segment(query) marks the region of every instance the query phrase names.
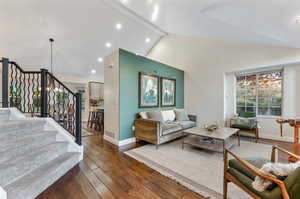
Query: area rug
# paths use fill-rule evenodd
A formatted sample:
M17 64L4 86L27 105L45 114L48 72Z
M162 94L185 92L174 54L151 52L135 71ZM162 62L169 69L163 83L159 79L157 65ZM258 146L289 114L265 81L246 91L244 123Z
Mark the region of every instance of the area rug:
M221 153L211 152L186 145L185 146L184 150L182 150L181 141L177 140L166 144L160 145L158 150L156 150L155 146L150 144L124 152L135 159L143 163L162 174L177 181L177 182L203 196L212 199L223 199L223 157ZM271 145L259 144L251 142L241 141L241 147L235 146L231 148L231 151L244 158L249 157L260 157L271 158ZM250 199L250 197L232 183L229 183L229 198L234 199Z

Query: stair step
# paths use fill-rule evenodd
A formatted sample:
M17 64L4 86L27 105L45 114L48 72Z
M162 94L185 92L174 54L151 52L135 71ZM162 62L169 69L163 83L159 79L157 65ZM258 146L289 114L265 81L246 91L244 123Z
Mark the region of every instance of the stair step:
M0 109L0 114L10 114L10 110L6 109Z
M24 157L25 155L40 149L42 147L46 147L44 146L56 142L55 139L47 139L48 142L43 142L41 143L37 142L33 142L22 147L23 146L19 147L11 148L5 151L1 152L0 160L0 164L11 159L14 159L18 157ZM54 131L49 131L49 133L53 133L55 135L58 133Z
M8 150L18 148L21 150L25 150L33 146L40 146L45 145L52 142L56 140L56 138L57 132L53 131L40 131L40 133L38 133L33 136L24 137L17 140L18 141L14 140L9 142L2 142L2 140L0 137L0 152L1 154Z
M0 145L3 144L13 142L18 142L20 140L31 137L35 137L35 136L40 134L44 132L50 132L48 131L47 131L39 129L26 129L28 130L18 131L13 131L8 133L4 133L0 134Z
M39 130L37 129L43 130L44 126L46 123L46 121L40 120L7 120L9 121L1 122L0 123L0 127L1 131L0 132L0 136L4 136L4 134L11 133L11 132L24 133L28 132L28 130Z
M81 153L74 153L68 152L61 155L47 163L43 165L8 185L3 188L7 191L8 197L7 199L31 199L35 198L46 189L50 186L61 177L77 164Z
M6 121L9 120L10 115L10 111L8 110L0 110L0 122Z
M33 151L29 153L22 157L18 157L1 163L0 168L0 186L4 187L5 186L10 183L25 175L41 166L42 165L56 158L64 153L66 153L68 148L68 142L56 142L44 146L44 147L39 148L39 150Z

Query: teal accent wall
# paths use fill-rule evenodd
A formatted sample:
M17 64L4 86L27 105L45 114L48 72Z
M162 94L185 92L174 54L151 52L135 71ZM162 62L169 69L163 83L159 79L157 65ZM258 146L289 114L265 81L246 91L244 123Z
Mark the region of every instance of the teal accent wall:
M176 108L184 108L184 71L175 68L137 55L133 53L120 49L119 57L120 73L120 138L118 139L122 140L134 137L134 132L133 134L132 128L134 121L138 112L153 110L162 109L161 107L153 108L139 108L138 99L138 94L139 72L147 73L169 78L176 79ZM173 107L166 107L165 109L170 109Z

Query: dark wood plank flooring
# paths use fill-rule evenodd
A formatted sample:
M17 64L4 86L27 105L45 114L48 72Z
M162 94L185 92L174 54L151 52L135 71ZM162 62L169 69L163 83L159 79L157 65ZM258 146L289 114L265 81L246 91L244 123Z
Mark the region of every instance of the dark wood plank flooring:
M101 135L96 135L83 138L83 143L85 148L84 153L84 160L77 166L70 171L62 178L40 195L37 199L125 199L203 199L203 197L178 184L174 181L162 175L143 164L125 155L122 151L145 144L143 143L119 149L103 139ZM276 144L290 150L292 149L292 144L281 142L276 142L268 140L260 140L260 142ZM280 156L281 161L286 161L286 157Z

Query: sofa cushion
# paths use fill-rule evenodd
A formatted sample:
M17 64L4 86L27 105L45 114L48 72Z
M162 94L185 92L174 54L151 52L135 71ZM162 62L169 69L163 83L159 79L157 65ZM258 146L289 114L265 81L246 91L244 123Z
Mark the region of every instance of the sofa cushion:
M147 115L148 115L148 119L155 120L155 121L159 121L163 122L163 119L161 111L149 111Z
M177 121L178 124L184 129L186 129L191 128L196 126L196 122L190 121Z
M145 110L144 112L140 112L139 114L142 119L150 119L148 118L148 114Z
M163 122L162 125L162 136L164 136L178 131L182 130L182 127L178 124L174 122Z
M162 113L162 115L164 122L170 121L174 121L175 119L175 115L174 110L165 110L161 111Z
M176 116L176 120L179 121L189 121L188 115L184 109L175 109L174 111Z

